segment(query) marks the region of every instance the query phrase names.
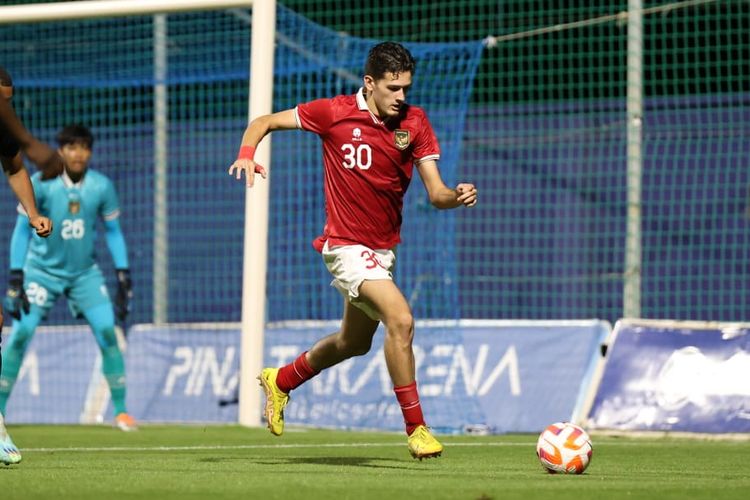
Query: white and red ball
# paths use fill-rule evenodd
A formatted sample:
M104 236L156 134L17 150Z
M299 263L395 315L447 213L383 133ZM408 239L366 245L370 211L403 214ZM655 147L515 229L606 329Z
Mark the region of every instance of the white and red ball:
M580 426L567 422L560 422L549 425L539 436L536 448L537 455L541 464L548 473L555 473L582 474L590 463L593 451L590 437Z

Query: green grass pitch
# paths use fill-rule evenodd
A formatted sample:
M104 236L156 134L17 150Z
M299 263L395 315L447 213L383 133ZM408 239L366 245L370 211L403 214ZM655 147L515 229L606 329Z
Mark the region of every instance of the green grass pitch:
M273 437L263 429L247 429L236 426L143 426L138 432L124 433L104 426L15 426L8 428L23 453L23 462L16 466L0 466L0 499L23 499L246 499L250 500L297 499L383 499L552 500L575 499L738 499L750 496L750 442L662 438L618 438L593 435L594 453L591 465L582 476L550 475L542 471L535 455L535 435L485 436L442 436L446 449L442 457L418 462L409 456L403 435L392 433L371 433L289 428L283 437Z

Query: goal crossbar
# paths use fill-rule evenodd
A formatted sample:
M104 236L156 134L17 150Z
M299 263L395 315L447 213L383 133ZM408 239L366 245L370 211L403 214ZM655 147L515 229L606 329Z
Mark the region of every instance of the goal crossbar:
M78 19L84 19L170 13L203 10L217 10L235 8L250 8L254 0L106 0L92 0L88 1L51 3L6 6L0 6L0 24L9 24L23 22L45 22Z

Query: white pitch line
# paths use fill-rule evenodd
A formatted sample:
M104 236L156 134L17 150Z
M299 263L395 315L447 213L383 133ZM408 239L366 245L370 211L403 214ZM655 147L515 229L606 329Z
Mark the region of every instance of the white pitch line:
M403 447L405 442L380 443L364 442L362 443L332 443L322 444L318 443L298 444L268 444L246 445L213 445L179 446L103 447L22 448L21 452L62 452L66 451L77 452L120 451L124 452L133 451L139 452L148 451L169 451L234 450L285 449L330 448L366 448L389 447ZM536 442L449 442L445 443L446 447L531 447L535 446ZM602 442L594 440L593 444L595 448L603 446L662 446L667 442L658 440L654 441L647 441L636 439L630 441L619 440Z
M317 448L350 448L401 447L405 445L402 441L398 443L357 443L301 444L255 445L225 445L175 446L133 447L74 447L52 448L23 448L21 452L53 452L76 451L86 452L109 451L136 451L140 452L147 451L184 451L207 450L242 450L265 449L294 449ZM534 446L534 443L514 443L492 442L485 443L451 442L447 447L481 447L496 446L500 447L513 446Z

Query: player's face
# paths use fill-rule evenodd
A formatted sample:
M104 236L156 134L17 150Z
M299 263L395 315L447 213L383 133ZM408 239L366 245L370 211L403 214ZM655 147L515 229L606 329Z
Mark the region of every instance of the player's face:
M0 97L9 101L12 99L13 93L13 87L5 86L0 85Z
M387 72L382 79L375 80L367 74L364 78L364 81L367 92L367 101L370 108L377 116L384 120L393 117L398 116L401 112L406 101L407 94L412 85L412 76L411 72L404 72L395 74Z
M74 143L70 144L65 144L58 150L65 162L67 171L76 174L80 174L85 171L91 158L92 150L85 145L80 143Z

